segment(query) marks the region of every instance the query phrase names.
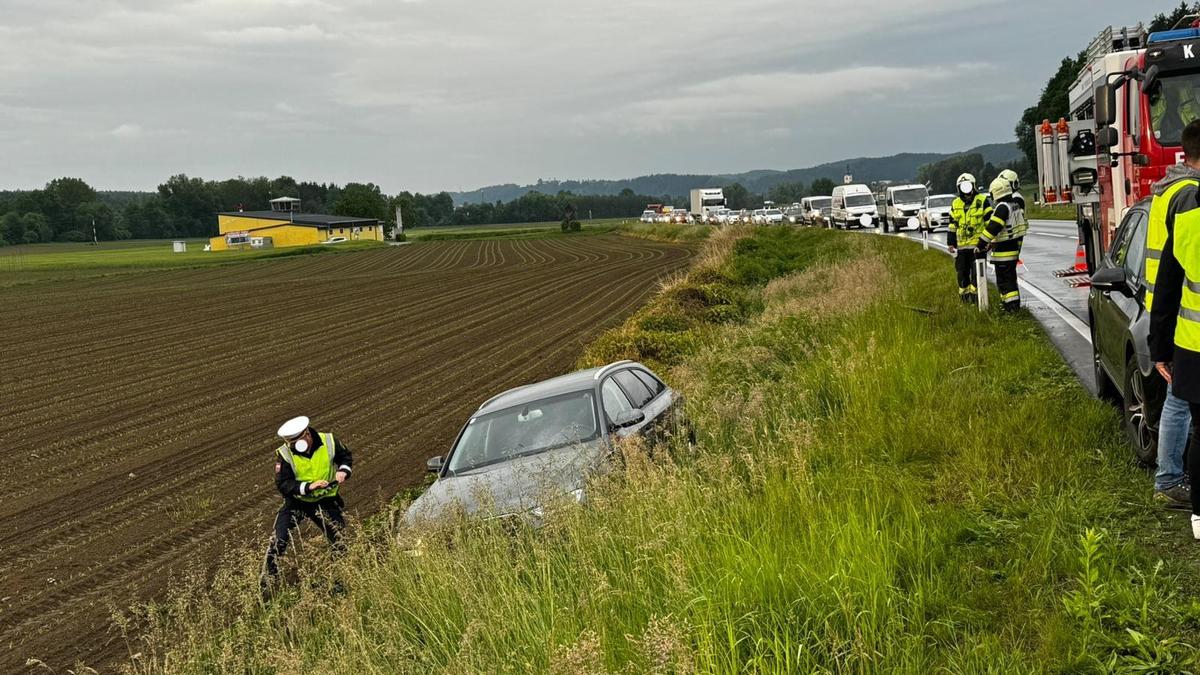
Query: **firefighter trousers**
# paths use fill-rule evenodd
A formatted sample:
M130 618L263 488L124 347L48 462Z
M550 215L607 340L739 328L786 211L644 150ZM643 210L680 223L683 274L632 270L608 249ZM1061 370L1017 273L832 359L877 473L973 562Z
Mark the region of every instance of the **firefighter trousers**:
M274 532L268 545L264 563L263 573L265 578L274 578L278 572L278 558L286 552L293 530L297 529L305 519L311 520L322 532L336 552L341 552L342 548L339 535L345 524L342 498L335 496L311 503L288 500L278 511L274 524Z
M975 246L958 250L955 259L955 266L960 297L965 302L974 302L973 296L977 291L976 268L975 261L977 256Z
M995 270L997 287L1001 297L1002 305L1005 311L1016 311L1020 306L1020 295L1017 271L1023 239L1022 237L996 243L991 250L991 260Z

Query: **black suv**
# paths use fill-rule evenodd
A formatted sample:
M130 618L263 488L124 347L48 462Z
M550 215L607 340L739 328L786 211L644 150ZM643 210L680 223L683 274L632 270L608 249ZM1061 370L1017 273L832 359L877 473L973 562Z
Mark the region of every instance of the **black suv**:
M1093 276L1088 302L1095 376L1099 396L1120 401L1127 434L1138 460L1148 465L1155 464L1158 421L1166 391L1166 384L1154 367L1148 349L1149 314L1144 307L1146 235L1151 198L1146 198L1130 208L1119 227L1109 250L1100 262Z

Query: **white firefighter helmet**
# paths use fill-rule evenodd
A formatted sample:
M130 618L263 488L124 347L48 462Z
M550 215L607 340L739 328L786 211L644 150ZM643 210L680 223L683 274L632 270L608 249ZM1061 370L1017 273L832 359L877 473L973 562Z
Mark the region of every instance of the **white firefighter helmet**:
M971 173L962 173L956 180L956 185L959 192L964 195L970 194L975 191L975 187L977 183L976 179Z
M998 200L1011 195L1018 191L1020 186L1018 173L1010 169L1004 169L990 185L989 190L993 199Z

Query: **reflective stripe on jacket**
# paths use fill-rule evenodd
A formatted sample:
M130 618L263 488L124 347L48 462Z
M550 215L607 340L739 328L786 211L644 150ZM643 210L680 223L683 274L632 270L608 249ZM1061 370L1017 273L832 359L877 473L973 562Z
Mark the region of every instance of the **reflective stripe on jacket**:
M1025 203L1023 197L1018 193L1014 193L1011 198L1007 198L995 204L988 223L980 238L985 241L996 243L1023 238L1028 231L1028 222L1024 212ZM1002 212L1001 206L1005 207Z

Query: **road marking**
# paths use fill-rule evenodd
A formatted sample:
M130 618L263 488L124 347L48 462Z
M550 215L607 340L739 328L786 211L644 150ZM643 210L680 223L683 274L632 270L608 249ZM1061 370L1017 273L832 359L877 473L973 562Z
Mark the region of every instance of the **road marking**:
M1090 328L1060 302L1025 278L1019 278L1018 281L1021 288L1027 291L1041 301L1091 346ZM946 245L931 239L929 243L948 255L950 255ZM922 239L901 233L898 237L918 242Z
M1032 231L1029 233L1035 235L1053 237L1060 238L1075 239L1076 237L1069 235L1047 233L1041 232Z

